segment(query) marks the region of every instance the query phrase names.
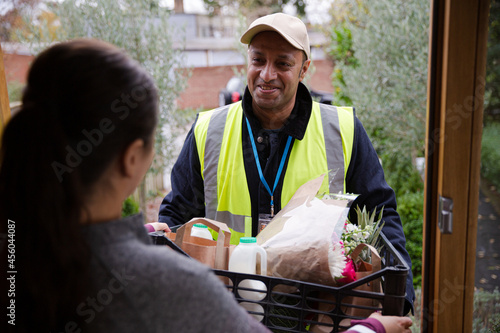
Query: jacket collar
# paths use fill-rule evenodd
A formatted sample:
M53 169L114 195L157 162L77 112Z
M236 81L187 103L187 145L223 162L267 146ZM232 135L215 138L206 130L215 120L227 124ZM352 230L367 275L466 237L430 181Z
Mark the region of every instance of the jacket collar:
M307 88L303 83L299 82L295 104L293 110L282 129L282 133L289 135L298 140L302 140L305 134L312 110L312 98ZM253 112L252 107L252 98L247 85L242 101L242 105L245 115L249 120L253 129L261 129L261 124Z

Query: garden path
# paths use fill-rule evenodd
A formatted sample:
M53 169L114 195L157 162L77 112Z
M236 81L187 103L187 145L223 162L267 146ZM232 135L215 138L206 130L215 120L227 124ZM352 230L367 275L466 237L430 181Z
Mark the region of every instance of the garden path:
M500 196L496 188L482 181L480 191L478 211L478 222L476 252L475 285L476 288L488 291L492 291L496 288L500 288Z

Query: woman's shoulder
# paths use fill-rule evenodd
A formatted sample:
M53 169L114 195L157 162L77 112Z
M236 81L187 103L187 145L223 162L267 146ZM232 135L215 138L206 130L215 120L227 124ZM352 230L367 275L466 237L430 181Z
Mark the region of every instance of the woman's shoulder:
M137 268L149 272L156 271L160 272L165 271L168 275L175 274L176 276L183 275L206 275L210 270L208 266L204 265L193 259L178 253L166 246L161 245L139 244L134 252Z
M122 267L130 273L140 278L148 279L151 284L152 280L157 281L168 279L176 277L198 275L206 275L210 268L190 258L175 252L165 245L154 245L143 240L145 239L136 238L114 243L98 250L98 256L109 265L116 267Z

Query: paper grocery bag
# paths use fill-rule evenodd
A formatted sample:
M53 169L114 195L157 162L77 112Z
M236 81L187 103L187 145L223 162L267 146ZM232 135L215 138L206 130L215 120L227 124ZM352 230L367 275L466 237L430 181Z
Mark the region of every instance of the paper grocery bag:
M191 257L202 263L207 265L212 268L217 269L227 270L230 253L230 243L231 233L226 224L205 218L194 218L178 229L176 234L170 233L165 236L175 241L175 244L187 253ZM212 229L218 233L218 237L217 241L191 236L191 230L194 224L201 223Z
M381 270L381 261L379 253L373 246L364 243L357 246L351 254L351 259L353 260L356 267L356 280L363 278ZM348 296L349 297L344 298L342 302L356 306L366 306L380 308L381 310L382 307L379 301L374 299L369 298ZM353 289L355 290L382 293L382 287L380 278L375 279ZM376 310L356 308L348 306L350 307L345 307L344 312L349 316L366 318ZM371 263L363 261L359 256L364 248L369 248L371 253Z

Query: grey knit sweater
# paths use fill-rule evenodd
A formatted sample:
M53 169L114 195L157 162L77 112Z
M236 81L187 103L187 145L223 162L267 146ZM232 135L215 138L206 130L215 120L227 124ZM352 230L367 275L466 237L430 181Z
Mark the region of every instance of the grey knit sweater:
M258 323L243 309L238 305L233 296L207 267L193 260L178 254L166 247L152 245L142 222L142 215L136 215L131 217L99 224L84 226L83 230L92 250L91 277L92 288L87 298L77 307L77 313L86 324L85 331L94 332L232 332L269 332L264 326Z

